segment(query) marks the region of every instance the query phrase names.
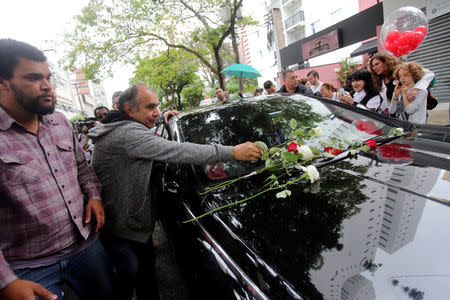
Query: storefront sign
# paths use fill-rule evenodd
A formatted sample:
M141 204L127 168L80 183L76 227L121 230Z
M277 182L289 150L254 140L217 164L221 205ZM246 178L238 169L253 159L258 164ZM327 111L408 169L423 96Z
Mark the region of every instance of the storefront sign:
M315 39L302 44L301 46L302 48L303 60L307 60L314 57L333 51L339 49L339 38L338 29L337 29L329 33L323 35Z

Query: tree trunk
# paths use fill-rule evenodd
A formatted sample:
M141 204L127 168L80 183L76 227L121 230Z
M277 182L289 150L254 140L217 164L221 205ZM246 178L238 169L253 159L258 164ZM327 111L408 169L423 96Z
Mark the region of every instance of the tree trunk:
M177 110L181 111L182 110L181 95L180 91L175 92L177 93L178 102L178 106Z
M240 62L238 47L236 37L235 26L233 26L231 32L232 39L232 43L234 55L234 59L235 63L239 64ZM240 91L244 92L244 89L242 77L237 77L239 88Z
M226 88L226 85L223 74L219 72L223 70L223 62L221 57L219 54L219 48L213 47L214 55L217 65L217 70L216 74L218 78L220 88L222 88L225 92Z

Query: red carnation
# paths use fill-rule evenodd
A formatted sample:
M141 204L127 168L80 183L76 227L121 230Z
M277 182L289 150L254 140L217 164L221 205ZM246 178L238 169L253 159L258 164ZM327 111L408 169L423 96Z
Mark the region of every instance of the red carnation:
M334 155L337 155L343 152L344 151L338 150L340 149L335 149L331 147L326 147L324 151Z
M377 148L377 143L372 139L371 139L367 141L366 144L367 145L372 149L370 150L373 150Z
M296 155L298 152L297 147L299 147L299 145L294 142L291 142L288 146L288 152L294 152Z

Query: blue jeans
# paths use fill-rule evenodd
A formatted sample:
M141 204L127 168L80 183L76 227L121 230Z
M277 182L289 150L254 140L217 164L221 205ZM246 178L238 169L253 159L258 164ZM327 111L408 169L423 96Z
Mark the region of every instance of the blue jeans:
M67 259L64 259L57 263L49 266L34 268L18 269L13 272L21 279L33 281L40 284L58 296L58 299L63 299L62 294L62 282L64 281L69 284L80 299L119 299L115 290L114 278L108 256L100 240L96 240L91 246L79 253Z
M158 288L155 273L155 250L151 237L147 243L142 243L125 239L119 238L106 231L101 231L100 238L106 250L111 258L112 263L116 272L117 279L120 284L118 288L121 299L131 299L134 289L136 293L137 300L145 300L149 299L154 300L159 300Z

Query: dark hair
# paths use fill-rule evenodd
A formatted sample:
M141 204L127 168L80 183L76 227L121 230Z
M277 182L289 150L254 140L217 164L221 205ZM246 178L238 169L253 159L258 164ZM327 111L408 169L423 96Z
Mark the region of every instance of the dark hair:
M368 95L374 93L378 94L378 91L375 86L372 77L371 73L366 69L361 69L354 71L351 75L351 80L354 81L359 80L363 80L364 82L364 89Z
M141 84L132 84L131 86L121 93L121 94L118 101L118 110L121 112L125 113L124 106L126 102L136 110L138 110L138 98L137 100L138 88L140 86L145 86Z
M302 78L298 80L300 84L305 85L306 85L306 84L308 81L308 79L306 78Z
M18 41L11 39L0 39L0 77L6 79L10 79L13 75L13 70L17 65L19 61L19 58L23 58L28 59L34 61L45 62L47 59L43 52L33 46L23 42Z
M254 96L256 96L258 94L262 94L263 90L262 88L256 88L254 92Z
M382 85L382 80L384 76L393 77L393 73L397 66L401 63L400 59L397 58L387 53L381 52L371 57L370 62L370 67L372 75L373 80L378 90L381 91ZM381 75L376 74L373 70L373 61L376 59L382 62L383 62L387 70L386 74L379 74Z
M94 113L94 115L97 119L97 115L98 111L102 110L100 109L106 109L109 113L109 109L107 107L103 106L99 106L95 108Z
M291 69L287 69L283 71L282 72L282 78L285 79L286 79L288 73L295 73L295 71Z
M273 82L269 80L267 80L263 85L264 89L268 89L272 86L274 86Z
M319 75L317 71L315 70L311 70L311 71L307 73L308 78L310 75L314 75L312 76L315 77L319 78Z

